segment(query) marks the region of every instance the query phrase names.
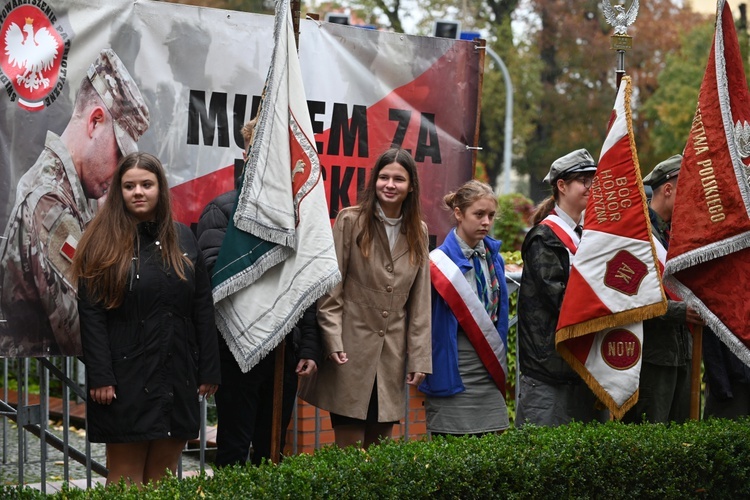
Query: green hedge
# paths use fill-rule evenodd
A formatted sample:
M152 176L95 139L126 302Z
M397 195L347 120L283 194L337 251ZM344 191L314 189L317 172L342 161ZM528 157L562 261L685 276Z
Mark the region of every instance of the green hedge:
M98 487L90 491L68 490L53 496L59 498L235 498L349 498L364 499L387 498L628 498L750 498L750 421L710 420L677 425L574 424L557 428L526 428L480 438L437 438L432 441L386 443L368 450L325 448L315 454L290 457L281 464L220 470L214 478L167 479L155 491L148 488L142 491ZM0 487L0 497L41 498L41 493L7 487Z

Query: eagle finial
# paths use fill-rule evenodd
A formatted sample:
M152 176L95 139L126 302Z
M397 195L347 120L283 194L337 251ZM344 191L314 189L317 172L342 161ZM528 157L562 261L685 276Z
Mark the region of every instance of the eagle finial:
M627 35L627 27L631 25L635 22L638 13L639 5L639 0L633 0L629 9L626 12L622 5L617 5L613 6L609 0L605 0L602 4L604 15L607 22L614 27L614 35Z

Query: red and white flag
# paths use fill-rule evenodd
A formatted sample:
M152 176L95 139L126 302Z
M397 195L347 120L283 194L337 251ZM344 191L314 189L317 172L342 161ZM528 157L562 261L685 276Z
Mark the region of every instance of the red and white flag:
M743 67L742 57L731 11L727 3L722 0L718 2L715 35L678 179L670 242L665 269L665 284L683 298L687 304L698 312L706 323L739 358L750 366L750 310L745 297L750 286L750 186L748 179L750 160L750 94Z
M642 320L665 314L667 305L658 270L656 253L651 237L651 229L633 135L630 104L631 96L631 79L624 76L620 86L590 194L585 214L582 239L574 258L557 326L556 348L616 418L620 418L637 400L641 364Z

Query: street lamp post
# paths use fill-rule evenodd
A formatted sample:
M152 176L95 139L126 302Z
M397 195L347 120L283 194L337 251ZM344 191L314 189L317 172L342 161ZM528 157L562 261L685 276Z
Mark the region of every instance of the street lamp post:
M505 126L504 142L503 175L504 179L503 188L503 194L509 194L511 191L510 183L511 171L512 147L513 129L513 85L507 67L497 53L488 46L485 46L487 53L500 68L503 74L506 87L506 103Z

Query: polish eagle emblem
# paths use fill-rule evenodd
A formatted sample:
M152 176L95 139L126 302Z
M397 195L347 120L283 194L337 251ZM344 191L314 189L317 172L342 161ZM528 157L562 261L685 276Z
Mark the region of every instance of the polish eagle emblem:
M750 124L746 121L743 122L737 121L734 128L734 137L736 146L741 157L743 159L750 157Z
M604 15L607 22L614 27L614 35L627 35L627 27L631 25L635 22L638 13L639 5L639 0L634 0L627 12L622 5L612 5L610 0L605 0L602 5Z
M43 73L51 68L58 54L59 45L57 40L47 28L43 27L35 32L33 18L26 18L23 29L15 23L11 24L5 34L5 54L8 58L9 64L24 70L15 77L18 85L30 90L35 90L41 87L48 88L50 84L50 79L45 77Z

